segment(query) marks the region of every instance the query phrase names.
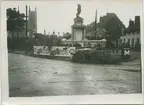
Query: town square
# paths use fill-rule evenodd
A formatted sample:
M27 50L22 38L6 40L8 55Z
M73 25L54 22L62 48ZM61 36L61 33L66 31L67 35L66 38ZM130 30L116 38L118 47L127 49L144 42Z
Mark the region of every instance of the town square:
M36 2L24 4L20 3L13 5L9 4L6 8L7 32L8 60L9 89L9 97L21 97L44 96L76 95L86 95L109 94L133 94L142 92L141 77L141 47L140 12L139 8L140 2L138 1L133 5L126 3L124 4L120 1L116 2L110 0L111 2L106 1L101 2L98 0L94 0L90 1L79 1L81 2L74 1L56 2L48 1L44 3L38 3ZM116 4L114 7L111 3L112 1ZM117 5L117 9L113 8ZM120 11L123 5L122 11Z

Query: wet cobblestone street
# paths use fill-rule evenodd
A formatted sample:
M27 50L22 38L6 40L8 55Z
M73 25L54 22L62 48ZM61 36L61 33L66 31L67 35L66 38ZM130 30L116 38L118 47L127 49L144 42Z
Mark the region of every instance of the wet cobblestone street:
M122 63L121 65L111 65L89 64L82 64L74 63L66 61L55 60L45 59L30 57L22 55L9 53L9 84L10 96L14 97L19 96L17 97L38 96L48 96L69 95L83 95L90 94L88 95L101 94L113 94L134 93L138 93L142 92L140 87L141 83L140 60L136 60L131 62Z

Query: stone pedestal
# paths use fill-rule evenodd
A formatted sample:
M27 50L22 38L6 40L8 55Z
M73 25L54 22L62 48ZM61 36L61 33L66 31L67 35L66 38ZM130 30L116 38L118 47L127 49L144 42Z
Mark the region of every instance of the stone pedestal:
M76 17L74 20L74 25L72 25L72 38L70 39L78 41L83 40L84 40L85 36L85 25L83 25L83 18L79 17Z

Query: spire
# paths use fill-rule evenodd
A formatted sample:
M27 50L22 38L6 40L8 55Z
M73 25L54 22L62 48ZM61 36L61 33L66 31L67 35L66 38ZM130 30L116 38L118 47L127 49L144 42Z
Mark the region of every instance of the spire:
M27 4L26 6L26 39L28 36L28 22L27 19L28 21L27 16L28 18L27 9Z
M46 30L44 28L44 35L46 35Z
M19 11L19 5L18 7L18 13Z
M18 7L17 10L18 8L17 12L20 13L19 10L19 5Z
M97 10L96 8L95 20L95 32L97 29Z

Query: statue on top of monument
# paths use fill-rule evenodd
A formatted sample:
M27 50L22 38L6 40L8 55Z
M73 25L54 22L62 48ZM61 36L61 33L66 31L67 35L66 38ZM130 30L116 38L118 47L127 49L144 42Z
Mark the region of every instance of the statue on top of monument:
M77 7L77 12L76 17L79 17L79 15L81 12L81 5L79 4L77 4L78 8Z

